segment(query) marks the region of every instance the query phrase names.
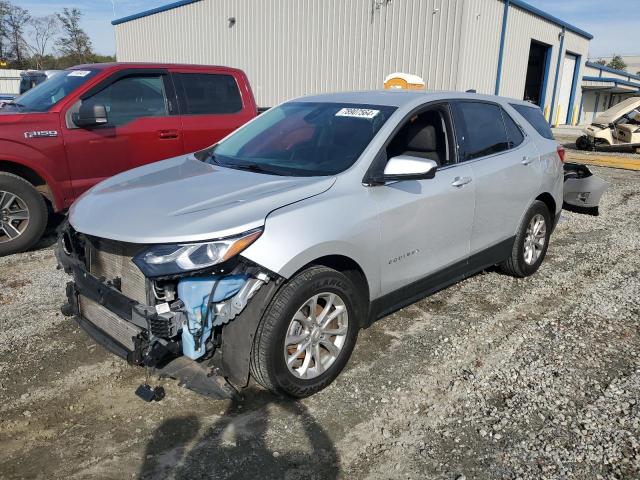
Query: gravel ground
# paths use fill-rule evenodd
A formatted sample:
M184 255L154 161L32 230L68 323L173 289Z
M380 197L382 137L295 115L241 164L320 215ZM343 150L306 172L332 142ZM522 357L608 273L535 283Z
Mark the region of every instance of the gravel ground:
M593 168L612 185L603 198L599 218L566 212L553 237L546 261L534 277L517 280L492 271L482 273L392 315L362 332L349 366L331 387L298 403L276 398L256 388L248 390L244 402L210 401L163 379L168 396L161 403L145 404L133 395L144 374L95 346L72 322L58 314L67 277L56 269L49 237L37 251L0 259L0 475L4 478L353 478L357 479L398 478L488 479L505 478L640 478L640 215L640 172Z

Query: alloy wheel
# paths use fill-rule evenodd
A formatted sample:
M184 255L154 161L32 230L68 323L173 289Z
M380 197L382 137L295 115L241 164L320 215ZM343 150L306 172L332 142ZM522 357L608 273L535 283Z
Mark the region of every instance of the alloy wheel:
M29 209L23 199L13 193L0 190L0 244L14 240L24 233L28 226L30 218Z
M324 292L315 295L307 300L296 312L288 327L284 347L284 357L289 371L298 378L308 380L319 376L332 366L340 354L345 344L348 331L348 312L344 301L339 295L329 292Z
M531 219L527 228L524 243L524 260L526 264L531 265L535 264L541 256L545 246L547 226L544 216L540 214L536 214Z

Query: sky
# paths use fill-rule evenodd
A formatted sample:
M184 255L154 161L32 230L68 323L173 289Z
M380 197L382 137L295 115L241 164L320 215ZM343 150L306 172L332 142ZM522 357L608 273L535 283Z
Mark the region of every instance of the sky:
M528 3L594 35L590 48L591 59L613 54L640 55L640 45L635 41L640 23L640 0L621 0L610 2L599 0L528 0ZM109 23L115 18L119 18L170 3L175 0L71 0L67 3L61 0L12 0L17 4L29 10L33 16L47 15L66 7L78 7L84 14L83 27L91 37L95 50L102 54L115 54L115 44L113 26Z

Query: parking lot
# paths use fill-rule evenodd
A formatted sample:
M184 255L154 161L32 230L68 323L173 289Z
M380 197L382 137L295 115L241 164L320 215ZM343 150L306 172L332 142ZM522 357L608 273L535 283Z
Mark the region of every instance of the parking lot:
M151 380L166 387L166 399L149 405L136 398L133 391L144 379L144 372L105 352L58 311L64 299L65 274L56 269L50 234L36 250L0 259L0 437L3 447L0 466L3 478L62 478L237 478L424 478L513 478L517 477L636 478L640 475L640 332L638 322L640 315L640 172L595 167L594 171L611 183L597 217L564 212L540 272L528 279L515 279L494 271L484 272L394 314L362 332L347 370L327 389L299 403L278 399L255 388L246 391L244 402L212 401L179 387L173 380Z

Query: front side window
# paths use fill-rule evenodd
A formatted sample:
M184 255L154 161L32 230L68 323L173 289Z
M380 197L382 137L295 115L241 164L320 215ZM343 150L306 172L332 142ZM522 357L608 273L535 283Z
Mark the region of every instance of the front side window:
M219 144L213 151L207 161L224 166L280 175L303 176L320 176L337 174L347 169L354 163L397 107L372 105L310 102L289 102L269 110Z
M227 114L240 112L242 109L242 101L238 86L233 76L225 74L198 74L184 73L180 75L179 73L184 92L183 113L188 114Z
M9 104L8 107L13 108L19 111L30 112L44 112L46 111L97 74L97 70L67 70L55 74L48 80L36 85L14 100L13 104Z
M169 115L168 110L163 80L161 75L131 75L118 80L94 95L83 101L84 103L105 105L110 126L118 126L126 124L136 119L146 117L159 117Z

